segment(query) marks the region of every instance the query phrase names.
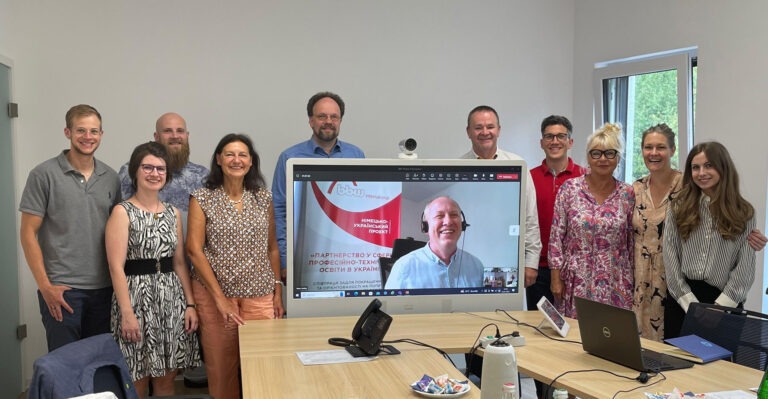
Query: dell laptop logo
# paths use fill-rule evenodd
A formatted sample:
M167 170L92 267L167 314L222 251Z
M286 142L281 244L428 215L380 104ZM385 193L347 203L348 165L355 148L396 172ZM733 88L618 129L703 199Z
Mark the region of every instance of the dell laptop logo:
M606 326L605 325L602 329L603 336L607 338L611 338L611 330Z

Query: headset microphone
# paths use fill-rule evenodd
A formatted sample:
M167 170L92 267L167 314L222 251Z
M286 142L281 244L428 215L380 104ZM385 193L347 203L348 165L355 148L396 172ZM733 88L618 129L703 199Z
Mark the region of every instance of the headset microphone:
M428 233L429 229L429 225L427 221L425 220L424 216L424 212L422 212L421 217L421 232L426 233ZM462 217L461 226L461 230L462 232L466 230L466 228L470 226L470 224L466 222L466 218L463 211L460 211Z

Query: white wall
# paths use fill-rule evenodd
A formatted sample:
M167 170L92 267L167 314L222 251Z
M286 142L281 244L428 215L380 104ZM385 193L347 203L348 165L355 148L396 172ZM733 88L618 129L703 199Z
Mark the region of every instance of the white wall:
M235 130L250 133L262 158L262 168L269 181L279 151L310 136L305 110L307 98L319 90L333 90L348 102L340 137L361 146L371 157L395 157L398 140L411 136L419 140L418 152L422 158L456 157L470 148L464 130L467 111L478 104L490 104L499 111L503 128L500 146L519 153L536 165L541 157L537 139L540 120L551 113L572 115L574 4L567 0L525 1L395 0L382 2L347 0L306 2L230 1L220 3L184 0L109 2L89 0L0 0L0 53L15 60L14 86L21 117L16 121L16 192L19 197L29 169L68 146L63 134L65 112L72 104L89 103L102 111L105 134L97 156L115 168L125 162L134 146L151 138L156 117L173 110L186 117L190 129L193 161L207 164L216 142L224 134ZM25 377L29 379L32 361L46 350L34 294L36 287L20 251L22 281L22 318L29 327L29 338L23 342Z
M730 150L740 174L742 194L755 206L758 225L765 232L768 165L765 142L766 128L762 117L768 102L768 80L764 77L768 66L768 43L765 39L764 17L768 12L768 2L757 0L726 2L715 0L690 0L678 1L660 0L632 1L580 0L575 10L576 23L574 50L574 125L584 127L592 125L592 73L595 63L678 48L698 46L698 85L695 142L718 140ZM746 307L752 309L763 309L765 285L763 281L764 251L758 256L756 281L749 294ZM582 142L589 129L583 129L578 131ZM576 153L583 159L583 143Z
M151 138L154 120L165 111L181 112L189 121L194 162L207 163L216 141L226 132L243 131L252 135L263 158L262 167L269 180L279 150L310 135L304 111L307 98L318 90L334 90L347 100L348 112L342 127L342 138L362 146L371 157L391 157L400 138L416 137L421 157L455 157L469 147L463 131L467 110L483 102L495 106L502 116L502 145L537 164L541 154L535 137L542 117L554 112L574 117L576 158L583 162L584 139L592 128L592 69L595 62L689 46L699 46L699 84L696 140L719 139L733 152L741 175L743 192L756 208L759 225L765 225L768 161L764 153L764 124L754 121L768 102L768 80L762 77L768 63L762 16L768 14L768 3L758 0L728 3L717 0L610 0L488 1L396 0L384 2L346 0L311 2L228 1L223 4L183 0L117 2L34 0L0 0L0 54L14 61L14 93L22 116L15 122L16 191L18 199L29 169L65 148L63 115L69 106L82 102L94 105L103 113L106 135L97 155L115 168L124 163L134 145ZM34 294L35 286L22 260L22 315L31 335L23 344L25 377L29 377L32 360L46 351ZM763 286L756 282L748 301L749 308L760 308ZM763 256L758 260L758 281L762 282Z

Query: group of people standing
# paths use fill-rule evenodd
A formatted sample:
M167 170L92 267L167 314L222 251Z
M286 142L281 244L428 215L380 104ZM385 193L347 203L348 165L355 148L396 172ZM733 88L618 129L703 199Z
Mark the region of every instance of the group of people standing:
M755 227L754 208L740 195L738 177L729 152L718 142L706 142L695 145L688 156L683 173L671 168L671 159L676 150L674 133L665 123L648 128L642 135L642 155L649 174L630 185L614 178L613 174L624 151L620 125L606 124L591 135L587 142L588 173L564 182L556 195L548 251L548 260L551 271L551 291L558 307L566 316L577 318L573 299L576 295L636 311L642 337L657 340L678 336L685 313L691 302L715 303L726 306L741 307L754 280L756 251L765 247L766 239Z
M65 134L71 148L31 170L21 200L21 243L36 285L49 351L87 336L111 332L124 353L139 395L146 396L150 382L156 395L173 395L173 380L178 370L199 365L202 346L210 393L217 398L238 398L240 393L237 327L249 320L283 317L282 289L285 276L286 215L285 164L290 157L363 158L363 150L338 138L345 107L340 96L324 91L311 97L306 108L313 137L285 150L278 159L270 191L260 170L260 159L248 135L228 134L217 145L208 168L189 162L189 132L182 116L171 112L157 119L154 141L138 145L119 174L93 156L103 135L100 113L90 105L76 105L67 112ZM573 144L571 123L566 117L552 115L542 121L540 143L546 157L528 176L525 254L525 285L529 310L545 295L568 316L576 317L572 297L581 296L636 310L644 337L658 340L672 334L690 302L703 301L732 306L742 305L754 277L755 251L765 247L766 237L754 230L754 208L738 194L738 175L726 149L715 141L696 145L687 158L684 174L672 169L670 161L675 152L674 132L662 123L643 132L643 157L650 174L630 186L612 177L624 149L619 126L607 124L591 135L587 142L588 170L575 164L568 154ZM466 131L473 148L461 158L490 159L522 159L496 147L501 128L496 110L480 105L469 113Z
M278 160L271 192L261 172L259 157L249 136L229 133L220 140L211 158L210 169L189 161L189 133L184 119L176 113L163 114L156 122L154 141L138 145L118 173L94 157L103 135L101 115L93 106L80 104L67 111L65 133L71 148L31 170L21 200L21 241L26 259L37 284L40 306L49 352L81 338L111 332L124 354L139 396L146 397L151 383L153 395L172 395L177 370L199 366L203 353L210 394L217 398L240 398L238 327L248 320L279 318L284 315L282 295L285 273L285 162L291 157L365 157L360 149L337 139L344 110L344 101L335 93L323 92L313 95L306 106L313 137L286 150Z
M285 178L277 179L273 185L282 196L275 201L260 170L260 159L248 135L228 134L219 141L208 168L189 162L189 133L184 119L176 113L166 113L157 120L154 141L138 145L118 173L94 157L103 135L101 115L94 107L82 104L73 107L66 113L64 133L71 147L31 170L21 199L21 241L26 260L38 286L39 301L49 352L79 339L110 332L121 348L139 397L146 397L151 387L154 396L173 395L177 370L199 366L203 353L210 392L215 398L240 398L238 327L248 320L279 318L285 313L282 302L281 253L277 231L285 232ZM313 157L363 156L362 150L337 140L344 104L338 95L324 91L310 98L307 108L313 138L286 150L287 156L281 156L276 173L283 173L287 157L310 155L300 153L299 148L311 152Z

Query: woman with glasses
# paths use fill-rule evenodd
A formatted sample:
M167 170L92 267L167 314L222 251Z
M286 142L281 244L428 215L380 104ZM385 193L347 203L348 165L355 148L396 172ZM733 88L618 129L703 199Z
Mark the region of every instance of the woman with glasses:
M259 167L259 158L249 137L241 134L228 134L219 141L211 160L210 174L203 187L191 193L188 219L187 252L195 268L193 274L193 291L200 316L201 337L210 394L217 399L236 399L240 398L238 328L246 320L272 319L283 317L282 290L280 275L280 256L277 242L272 194L267 188Z
M685 313L692 302L699 302L734 307L741 307L754 280L756 255L747 238L755 226L754 207L740 195L739 178L733 162L726 148L717 142L704 142L693 147L686 160L681 189L669 208L664 226L663 257L666 268L666 278L671 299L665 302L665 338L678 337Z
M163 145L153 141L137 146L131 156L128 169L135 195L115 206L107 223L105 236L108 260L114 291L111 321L112 331L126 359L138 395L143 398L147 396L150 379L154 396L174 395L174 379L178 370L198 366L200 362L199 346L195 332L198 326L198 318L192 296L190 277L183 251L181 215L178 210L159 199L159 192L172 177L166 172L169 158Z
M605 124L588 138L587 146L588 174L568 180L561 186L556 199L548 252L551 271L551 288L558 309L568 317L577 318L573 297L577 296L629 309L632 305L633 279L633 236L631 220L635 197L631 186L613 177L623 146L620 126L613 124Z

